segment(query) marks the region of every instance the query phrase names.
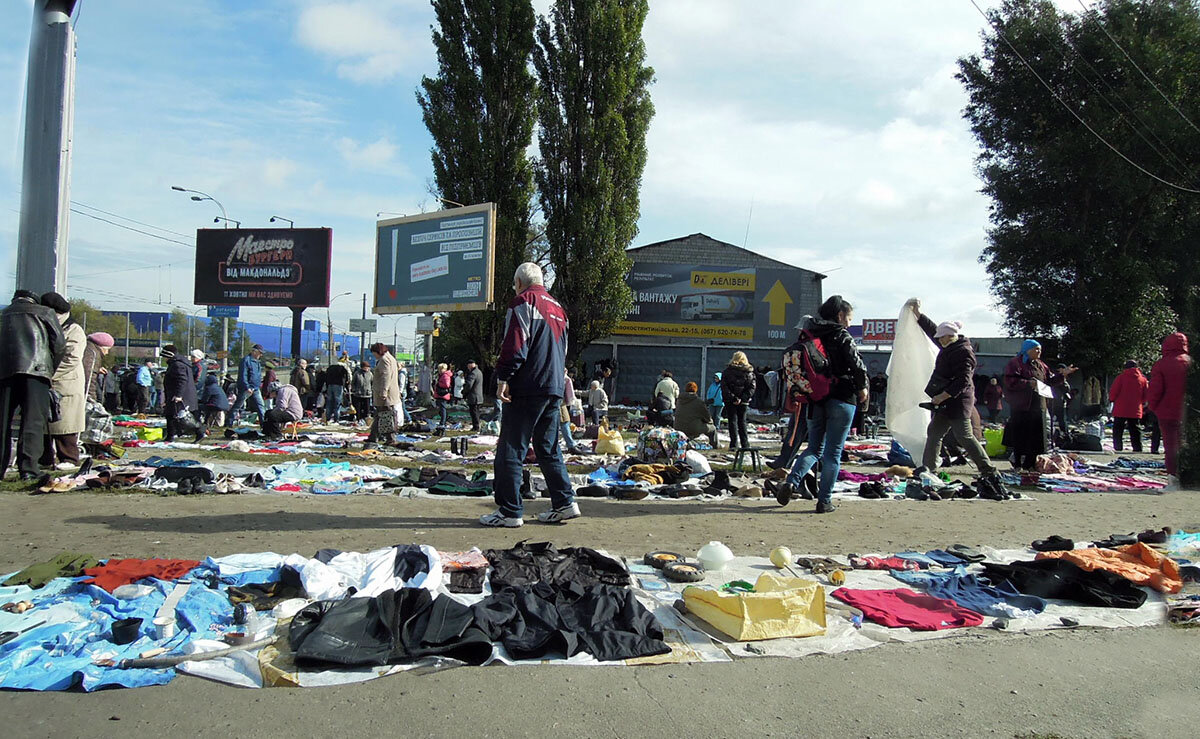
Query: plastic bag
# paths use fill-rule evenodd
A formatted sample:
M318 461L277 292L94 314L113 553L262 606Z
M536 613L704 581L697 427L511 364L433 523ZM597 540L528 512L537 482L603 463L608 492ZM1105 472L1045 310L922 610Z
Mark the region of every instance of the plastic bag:
M928 410L919 407L919 403L930 401L925 388L932 374L937 352L933 343L920 327L911 309L904 307L897 321L893 349L887 370L888 380L886 403L886 425L892 435L918 463L922 460L930 414Z
M612 430L602 427L598 429L598 439L595 450L595 454L605 454L624 455L625 451L625 446L620 431L615 429Z

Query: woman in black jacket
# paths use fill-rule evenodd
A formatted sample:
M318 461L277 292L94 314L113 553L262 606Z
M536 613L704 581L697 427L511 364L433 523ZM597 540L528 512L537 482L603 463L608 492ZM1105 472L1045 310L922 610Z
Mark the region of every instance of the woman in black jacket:
M730 450L735 451L739 445L744 449L749 448L745 417L747 408L754 398L756 386L754 371L744 352L738 351L732 355L731 363L726 367L721 379L722 393L725 404L725 415L729 422Z
M776 500L785 505L800 490L801 480L820 458L821 472L817 496L816 513L826 513L834 510L831 498L833 486L838 476L842 451L858 404L866 404L869 398L867 373L847 328L853 317L853 306L839 295L833 295L818 310L818 317L807 322L804 331L820 342L828 361L832 382L828 397L808 404L809 422L808 445L804 453L797 458L784 484L779 487Z
M166 418L166 427L163 438L164 442L171 442L182 429L175 418L184 408L194 415L198 412L197 396L193 373L189 362L184 356L177 356L175 346L168 344L162 348L161 355L167 362L163 383L164 395L164 414ZM197 423L195 442L199 443L206 435L202 424Z

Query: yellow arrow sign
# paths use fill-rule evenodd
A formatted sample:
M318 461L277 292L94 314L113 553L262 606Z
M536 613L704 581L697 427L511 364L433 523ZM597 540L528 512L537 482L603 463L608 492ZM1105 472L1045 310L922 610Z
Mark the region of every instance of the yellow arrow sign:
M786 318L786 306L794 302L780 280L776 280L775 284L769 290L762 301L769 305L769 325L784 325Z

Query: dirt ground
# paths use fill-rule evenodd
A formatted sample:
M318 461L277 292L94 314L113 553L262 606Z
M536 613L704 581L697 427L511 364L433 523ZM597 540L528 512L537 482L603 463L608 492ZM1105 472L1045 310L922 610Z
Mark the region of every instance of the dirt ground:
M0 693L7 736L289 736L389 734L441 736L965 736L1195 736L1200 696L1200 630L1164 627L1133 630L1071 630L1027 635L975 634L909 645L888 645L862 652L800 659L753 659L721 664L628 668L463 668L422 676L402 675L340 688L241 690L182 675L166 687L94 693ZM310 553L324 546L356 551L412 541L449 549L508 546L524 538L590 546L637 558L652 548L693 552L709 540L721 539L738 554L763 556L780 543L799 553L845 553L938 547L955 542L1015 547L1054 533L1082 539L1168 526L1200 529L1200 494L1033 494L1033 501L853 501L819 517L801 500L781 509L774 501L672 502L581 501L584 517L556 527L530 523L518 530L483 529L473 519L492 508L490 500L404 500L385 496L285 497L258 495L170 497L142 494L65 494L37 496L0 492L0 570L11 570L70 548L100 556L195 557L261 550ZM527 507L527 521L549 504L538 500Z

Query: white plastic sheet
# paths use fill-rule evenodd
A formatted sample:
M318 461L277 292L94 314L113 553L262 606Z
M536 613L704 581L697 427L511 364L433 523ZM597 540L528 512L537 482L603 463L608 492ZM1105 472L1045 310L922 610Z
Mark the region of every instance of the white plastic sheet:
M908 451L917 464L921 463L930 416L929 411L919 407L919 403L930 401L924 390L932 373L937 353L935 346L920 327L913 312L905 306L897 321L892 354L887 370L888 380L886 403L886 424L893 437Z

